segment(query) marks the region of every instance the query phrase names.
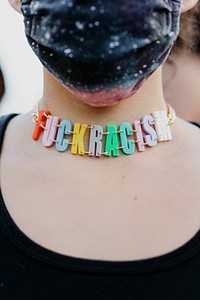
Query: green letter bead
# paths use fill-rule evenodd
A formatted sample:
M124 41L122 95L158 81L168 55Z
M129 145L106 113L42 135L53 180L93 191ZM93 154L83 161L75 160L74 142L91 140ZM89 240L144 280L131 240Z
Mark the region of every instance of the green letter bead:
M131 124L127 122L120 124L120 130L124 130L121 132L120 131L120 136L121 146L125 147L121 149L125 154L129 155L134 153L135 151L135 146L134 139L132 140L128 140L127 138L127 134L128 136L133 135Z
M116 125L110 124L108 125L107 126L107 132L109 132L110 133L106 135L106 141L105 152L107 152L109 153L104 155L106 156L119 156L119 150L117 149L119 146L118 140L117 129Z

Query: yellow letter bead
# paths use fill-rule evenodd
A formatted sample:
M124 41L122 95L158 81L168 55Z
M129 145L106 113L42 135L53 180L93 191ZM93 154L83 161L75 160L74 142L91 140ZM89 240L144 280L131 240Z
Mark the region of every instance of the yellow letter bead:
M172 135L170 127L168 124L169 121L167 116L167 112L165 111L156 111L152 113L152 115L154 119L156 132L157 132L158 140L159 141L165 141L172 140Z
M157 135L153 127L151 126L154 124L154 120L152 116L150 115L145 115L142 119L142 127L145 133L148 133L144 137L145 144L150 147L156 146L157 144Z
M110 124L108 125L107 126L107 132L110 133L106 135L106 143L105 152L106 152L105 156L119 156L119 152L118 148L119 148L118 136L116 132L117 132L117 129L116 125Z
M102 148L102 141L103 135L102 136L103 131L103 128L101 126L97 125L93 125L93 128L91 129L90 136L89 150L90 154L88 155L93 156L101 156Z
M80 125L80 123L74 123L73 136L71 152L73 154L77 154L77 151L79 155L84 155L84 142L83 138L87 128L87 124L84 124Z

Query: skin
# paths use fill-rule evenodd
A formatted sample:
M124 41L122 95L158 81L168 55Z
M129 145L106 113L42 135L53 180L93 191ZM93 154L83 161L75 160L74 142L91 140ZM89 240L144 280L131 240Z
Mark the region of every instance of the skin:
M200 71L200 59L199 55L192 54L185 51L180 51L182 52L172 55L170 58L164 65L163 70L163 79L164 93L165 97L169 103L173 106L179 116L187 120L195 121L200 123L200 103L199 99Z
M172 142L160 143L155 148L147 149L145 153L111 158L92 159L58 152L53 148L46 149L40 141L34 142L31 137L34 128L30 111L13 119L8 125L4 140L1 161L1 182L2 192L6 206L17 225L24 233L37 243L56 252L77 257L94 259L115 260L132 260L148 258L164 254L181 246L191 238L200 229L200 189L199 185L200 165L199 152L200 146L199 129L178 117L172 128L172 133L174 138ZM44 95L40 102L42 108L50 109L53 115L58 115L62 119L67 117L72 120L105 126L111 121L118 125L124 121L131 122L155 110L161 110L166 108L162 87L162 70L160 67L146 82L140 90L132 97L112 107L96 108L88 106L67 92L48 72L44 71ZM183 2L185 10L191 8L195 1Z

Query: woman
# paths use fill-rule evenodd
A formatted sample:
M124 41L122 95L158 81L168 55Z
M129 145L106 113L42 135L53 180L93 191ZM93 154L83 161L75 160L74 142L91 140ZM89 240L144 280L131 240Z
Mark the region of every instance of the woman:
M181 20L181 28L179 36L173 48L172 53L164 65L163 72L164 96L165 94L166 99L176 110L178 115L184 119L193 121L200 122L200 96L199 92L200 76L200 42L199 44L200 36L200 2L198 2L196 6L190 11L182 15Z
M30 45L45 67L44 76L44 95L37 107L25 114L2 116L1 121L2 150L1 155L1 190L0 213L1 299L29 298L34 299L199 299L200 227L200 189L199 185L200 165L199 153L200 143L198 127L175 116L172 108L168 108L163 95L161 75L161 65L166 58L178 34L180 12L191 8L196 1L142 1L136 0L100 1L42 1L22 0L21 9L24 18L26 34ZM13 6L19 10L19 1L14 1Z

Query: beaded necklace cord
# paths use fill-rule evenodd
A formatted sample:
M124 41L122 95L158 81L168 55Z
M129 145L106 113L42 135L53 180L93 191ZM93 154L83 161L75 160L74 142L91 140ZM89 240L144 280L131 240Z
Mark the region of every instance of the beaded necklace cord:
M167 110L155 111L150 114L145 115L139 120L133 121L132 125L127 122L121 123L118 128L116 124L107 124L105 133L101 125L94 125L74 123L67 119L61 120L59 117L51 115L51 112L47 110L39 110L39 104L37 103L33 110L32 119L35 124L34 132L32 136L33 140L38 140L43 131L42 143L46 148L54 145L59 152L66 152L71 145L71 154L87 155L93 157L110 156L118 157L122 153L128 155L135 153L136 149L140 152L144 152L146 147L155 147L160 142L169 141L173 140L170 126L173 124L176 118L176 114L173 108L167 103ZM90 138L87 152L84 148L84 136L87 129L90 130ZM66 138L71 136L71 140Z

